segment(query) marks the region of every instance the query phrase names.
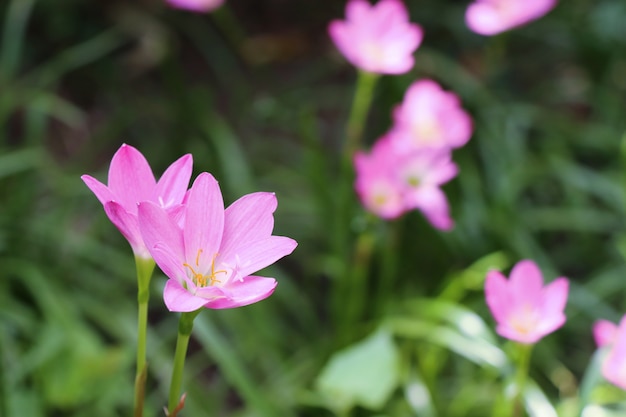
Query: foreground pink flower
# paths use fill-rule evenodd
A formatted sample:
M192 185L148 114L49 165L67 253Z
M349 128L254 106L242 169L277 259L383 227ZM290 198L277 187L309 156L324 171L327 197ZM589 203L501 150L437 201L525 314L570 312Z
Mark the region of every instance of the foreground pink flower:
M137 212L137 204L142 201L151 201L167 210L174 211L180 210L191 176L193 160L190 154L185 155L169 166L157 183L146 159L138 150L124 143L112 158L108 174L108 186L88 175L83 175L81 178L103 205L107 216L129 242L136 256L146 259L150 258L149 252L145 245L138 227Z
M165 0L169 5L173 7L192 11L201 13L211 11L221 6L224 2L224 0Z
M448 231L454 224L449 215L449 209L446 197L440 187L457 175L458 169L451 159L450 151L446 149L415 149L408 152L400 151L394 144L390 136L385 136L377 141L370 154L359 152L355 155L356 180L355 188L364 206L370 211L383 218L389 219L396 218L406 211L419 209L434 227Z
M253 193L240 198L225 210L220 189L216 180L209 173L203 173L197 178L189 192L185 207L182 226L162 207L152 202L144 202L139 205L139 226L144 239L156 263L169 278L164 291L164 301L169 310L181 312L194 311L202 307L218 309L244 306L261 300L272 294L276 285L275 279L249 275L254 272L270 265L293 251L297 244L292 238L272 236L273 224L273 213L278 205L273 193Z
M328 30L331 38L337 47L350 63L362 70L374 73L387 74L400 74L408 72L414 65L413 54L420 44L423 37L422 29L416 24L410 23L408 13L403 3L399 0L380 0L376 5L372 6L365 0L350 0L346 5L346 21L336 20L330 23Z
M393 114L394 121L393 134L394 141L400 146L405 148L420 147L443 148L457 148L467 144L472 134L472 121L468 113L461 107L459 98L456 94L444 91L436 82L427 79L415 82L407 90L404 97L403 103L395 108Z
M622 317L614 336L613 344L603 362L601 371L604 378L611 383L625 390L626 390L626 315Z
M593 335L597 346L601 347L612 344L616 336L618 327L615 323L605 320L597 320L593 325Z
M516 264L512 270L508 281L499 271L490 271L487 275L485 286L486 302L497 323L497 333L504 337L525 344L534 344L543 337L561 327L565 323L566 319L563 311L565 307L568 295L569 283L566 278L561 277L544 287L541 272L533 261L523 260Z
M477 0L468 7L465 17L468 27L473 31L479 34L486 35L494 35L525 24L541 17L548 13L556 4L556 0Z

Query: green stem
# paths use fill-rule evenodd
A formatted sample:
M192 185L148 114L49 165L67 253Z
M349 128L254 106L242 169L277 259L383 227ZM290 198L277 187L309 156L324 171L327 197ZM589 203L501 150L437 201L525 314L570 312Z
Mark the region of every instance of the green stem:
M363 132L368 111L372 101L374 88L379 77L377 74L359 70L355 94L347 126L345 149L345 159L351 161L353 153L359 148Z
M135 262L137 275L138 291L138 327L137 350L134 401L134 417L141 417L143 414L143 409L145 390L145 383L147 375L146 354L149 292L150 282L155 265L153 260L135 256Z
M517 356L517 367L515 379L515 387L514 385L515 393L513 399L511 402L512 406L511 413L510 412L511 417L516 417L520 416L523 409L523 395L528 377L531 352L534 345L530 344L517 344L518 355Z
M348 279L343 287L343 294L344 305L343 324L340 336L343 340L347 341L351 340L351 334L355 326L362 317L365 308L367 296L367 274L370 264L375 242L375 237L369 221L358 235L356 242L352 261L350 263L352 266Z
M181 314L179 321L178 335L175 353L174 366L171 380L168 407L168 415L173 417L178 407L180 400L180 394L182 383L182 378L189 339L193 328L193 321L202 309L191 312L185 312Z

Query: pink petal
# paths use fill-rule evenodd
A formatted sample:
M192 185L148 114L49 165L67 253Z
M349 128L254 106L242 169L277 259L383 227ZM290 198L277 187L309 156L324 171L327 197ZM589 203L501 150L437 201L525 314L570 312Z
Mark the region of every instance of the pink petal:
M597 320L593 325L593 334L595 342L598 347L602 347L611 344L614 340L616 336L618 327L617 325L607 320Z
M154 256L153 249L159 244L165 244L171 251L173 256L177 261L181 265L185 262L183 241L182 236L182 231L165 209L151 202L144 202L139 204L138 217L139 229L146 246ZM161 266L156 257L155 261Z
M504 323L509 316L513 301L509 293L508 282L503 274L495 270L493 270L488 272L485 282L485 294L487 306L488 306L497 323Z
M567 301L569 289L569 281L563 277L559 277L547 285L542 290L542 295L543 313L546 318L551 317L562 317Z
M126 211L126 209L116 202L110 201L105 204L104 207L106 214L111 221L128 241L132 248L135 255L145 259L149 259L150 255L145 245L139 229L137 216Z
M189 262L198 259L199 270L204 271L209 270L215 256L219 250L224 228L224 205L219 185L213 176L208 173L202 173L197 178L192 186L186 205L184 235L185 257Z
M207 304L207 299L193 295L177 281L169 278L165 286L163 295L165 304L170 311L179 312L189 312L197 310Z
M516 295L516 300L533 305L539 305L541 302L541 296L543 284L543 277L541 272L536 263L530 260L522 260L515 265L511 271L510 276L510 287L512 292Z
M108 182L108 186L115 196L117 201L129 212L135 213L137 203L151 199L156 182L150 167L146 159L138 150L131 146L124 144L115 154L112 159L109 170Z
M273 293L277 284L276 279L256 276L248 276L242 281L237 281L228 287L228 291L232 294L230 298L221 298L215 299L206 304L205 307L215 309L219 309L232 308L244 306L260 301L268 297Z
M82 175L81 178L87 186L95 195L98 199L103 205L110 201L115 200L115 197L109 188L105 185L99 181L92 177L88 175Z
M241 263L239 271L240 276L244 277L268 266L285 256L293 252L297 245L296 241L287 237L277 236L272 236L260 241L248 242L247 245L239 245L236 250L229 259L220 255L220 261L231 265L235 265L237 261L235 255L239 257Z
M619 387L626 390L626 315L621 320L616 332L615 340L602 365L602 374L606 380Z
M158 202L165 207L170 207L181 203L185 197L192 172L193 159L191 154L187 154L180 158L169 166L161 177L156 186L155 195L152 201Z
M409 199L409 206L420 209L424 215L435 228L446 231L452 229L454 225L454 221L449 217L449 206L444 192L437 187L425 186L414 191Z
M277 207L277 199L273 193L258 192L243 196L228 207L225 212L224 232L220 248L220 254L222 258L229 259L234 256L238 246L251 242L266 239L271 236L274 224L273 214Z

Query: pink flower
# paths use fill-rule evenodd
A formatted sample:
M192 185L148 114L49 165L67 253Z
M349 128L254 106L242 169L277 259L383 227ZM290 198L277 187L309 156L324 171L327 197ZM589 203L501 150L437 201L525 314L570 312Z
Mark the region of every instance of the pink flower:
M396 218L406 211L419 209L436 228L448 230L454 225L449 215L449 209L446 197L440 187L458 174L458 169L451 159L450 151L446 149L416 149L406 152L400 151L394 144L390 136L385 136L377 141L369 155L359 151L355 156L356 179L355 188L365 208L383 218L389 219Z
M537 19L548 13L556 4L556 0L478 0L468 6L465 18L468 26L471 30L479 34L486 35L494 35L525 24L529 22Z
M407 90L402 104L396 107L393 112L394 124L393 130L395 143L404 148L420 147L443 148L457 148L466 144L472 135L472 120L466 111L461 107L459 97L453 93L444 91L436 82L427 79L415 82Z
M597 346L601 347L612 344L616 336L618 328L616 324L606 320L597 320L593 325L593 335Z
M604 378L611 383L625 390L626 390L626 314L621 320L614 336L613 344L603 362L601 371Z
M185 207L183 227L161 206L148 201L139 204L139 226L146 244L156 263L169 278L164 291L164 301L170 311L187 312L194 311L202 307L219 309L243 306L262 300L272 294L277 284L275 279L249 275L254 272L270 265L293 251L298 243L290 238L272 235L273 225L273 213L278 205L273 193L253 193L242 197L225 210L220 189L216 180L209 173L203 173L196 179L189 192Z
M157 183L146 159L138 150L131 146L123 144L113 157L109 168L108 179L108 186L88 175L83 175L81 178L103 205L107 216L129 242L135 255L144 258L150 258L149 252L145 245L138 227L137 212L137 204L142 201L150 201L164 208L173 212L181 210L181 205L185 196L192 170L192 157L189 153L180 158L168 167Z
M533 261L524 260L517 263L512 270L508 281L499 271L490 271L487 275L485 284L486 302L497 323L497 333L504 337L525 344L534 344L543 337L561 327L565 323L566 318L563 312L567 300L569 283L566 278L561 277L544 287L541 272Z
M183 9L195 12L207 12L216 9L221 6L224 2L224 0L165 0L169 5L176 8Z
M328 30L331 38L337 47L350 63L362 70L374 73L387 74L400 74L408 72L414 65L413 54L422 41L423 35L421 27L416 24L410 23L408 13L403 3L399 0L380 0L376 5L372 6L365 0L350 0L346 5L346 21L336 20L330 23Z

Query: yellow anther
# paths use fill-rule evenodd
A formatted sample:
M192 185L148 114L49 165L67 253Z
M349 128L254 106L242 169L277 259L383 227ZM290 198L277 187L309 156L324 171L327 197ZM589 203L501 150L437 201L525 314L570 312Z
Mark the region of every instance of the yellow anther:
M222 273L226 274L228 272L225 270L221 270L215 271L215 259L219 254L215 254L212 260L211 265L211 270L210 275L206 275L196 272L193 266L189 265L188 263L184 263L183 266L191 271L192 279L196 286L205 287L208 285L211 286L217 283L221 283L221 281L216 278L216 274ZM196 259L196 266L199 266L199 258L202 250L201 248L198 252Z

